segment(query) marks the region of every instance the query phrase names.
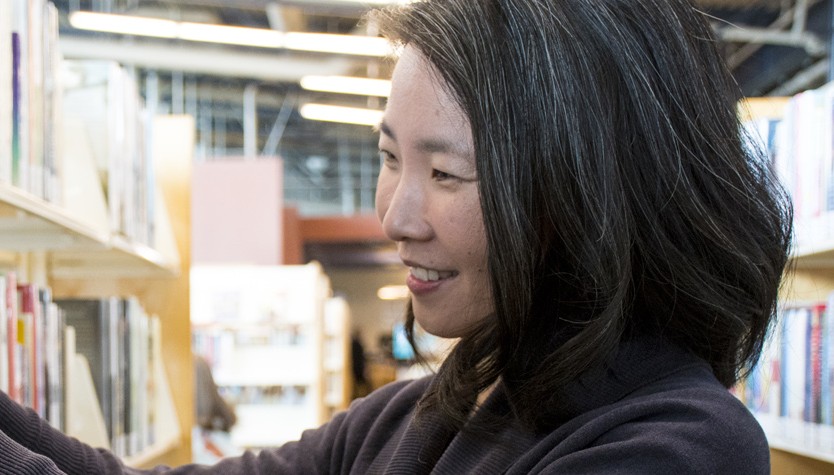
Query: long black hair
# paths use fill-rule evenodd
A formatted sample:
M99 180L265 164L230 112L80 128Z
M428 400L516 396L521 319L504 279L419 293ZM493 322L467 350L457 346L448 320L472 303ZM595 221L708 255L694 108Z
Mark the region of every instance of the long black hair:
M375 13L374 19L388 38L418 48L437 71L470 120L474 141L495 314L459 342L437 373L435 386L424 398L423 407L435 407L457 428L465 423L477 393L501 378L515 413L529 428L540 429L548 425L548 406L569 382L611 356L623 340L646 334L659 336L707 360L719 382L731 387L758 357L772 319L791 238L791 208L764 158L745 146L735 106L741 95L719 56L707 19L686 0L429 0Z

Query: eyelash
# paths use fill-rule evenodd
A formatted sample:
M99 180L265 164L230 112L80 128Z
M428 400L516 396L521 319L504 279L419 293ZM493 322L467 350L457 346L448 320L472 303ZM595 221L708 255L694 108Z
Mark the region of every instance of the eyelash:
M379 150L379 155L381 160L383 164L394 164L398 161L397 160L395 156L389 152L385 150Z
M441 181L456 179L457 177L448 173L436 169L432 169L432 178L436 180Z
M392 167L396 166L398 161L396 156L389 152L390 151L379 149L379 155L383 164ZM456 180L460 179L454 175L442 171L437 169L431 169L431 178L439 181Z

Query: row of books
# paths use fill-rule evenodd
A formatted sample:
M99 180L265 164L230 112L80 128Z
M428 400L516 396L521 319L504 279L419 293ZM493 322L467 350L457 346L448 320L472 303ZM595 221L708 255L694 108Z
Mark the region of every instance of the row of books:
M65 376L64 327L63 314L52 299L49 289L30 284L17 282L16 273L0 274L0 389L7 393L12 399L33 409L55 427L62 431L66 427L65 394Z
M290 339L286 334L286 327L272 328L265 326L256 329L245 325L242 329L224 328L192 328L192 348L195 353L205 358L211 368L218 385L240 385L263 386L288 385L308 385L315 382L321 355L312 334L316 327L308 326ZM263 361L271 361L267 368L263 366Z
M252 404L283 405L300 405L308 403L308 387L301 385L276 385L274 386L223 386L219 388L220 394L233 405Z
M834 325L834 292L827 302L804 306L795 306L781 310L777 322L758 363L749 376L734 389L737 395L754 413L825 425L834 425Z
M85 357L89 363L112 451L120 456L130 456L138 453L155 442L155 396L158 384L155 380L154 360L159 358L160 332L158 320L148 316L135 298L124 299L112 297L99 299L62 299L57 302L65 314L66 323L75 327L77 351Z
M112 61L100 60L67 60L62 62L63 120L68 145L91 154L107 204L109 228L135 242L153 245L155 224L155 197L153 191L156 186L153 163L151 158L153 138L150 115L141 96L135 70Z
M156 187L151 154L153 140L150 114L145 106L135 71L111 61L95 60L65 60L60 56L59 15L54 5L46 0L5 0L0 3L0 184L10 185L50 202L64 204L66 196L77 192L66 177L77 176L76 167L88 167L96 172L107 213L101 219L108 228L134 242L150 245L154 244Z
M155 360L160 358L160 331L158 319L149 317L135 298L69 299L53 299L49 288L17 281L16 275L10 272L0 276L0 388L16 401L33 409L60 431L69 428L67 403L72 385L80 383L78 379L67 377L77 353L83 356L89 366L96 397L94 401L75 401L76 404L95 405L101 409L107 438L111 449L119 456L135 455L154 443L157 382L154 370Z
M796 241L799 247L834 239L834 221L831 217L834 206L834 85L828 85L818 89L804 91L790 98L780 113L770 117L762 117L752 120L746 125L751 139L766 152L774 167L780 180L792 197L796 222L801 224L796 231Z
M61 93L58 78L61 59L58 44L58 11L52 3L44 0L7 0L0 3L0 88L0 183L12 184L48 201L60 202L62 189L59 182L60 148Z

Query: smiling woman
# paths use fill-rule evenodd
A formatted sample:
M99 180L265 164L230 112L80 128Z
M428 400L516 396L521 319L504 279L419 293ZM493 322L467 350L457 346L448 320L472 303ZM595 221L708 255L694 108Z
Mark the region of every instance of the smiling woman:
M745 147L734 105L739 96L716 51L707 17L685 0L428 0L377 13L374 20L388 37L405 48L393 75L390 99L379 128L382 165L376 203L385 234L397 243L411 293L406 324L411 329L417 321L432 334L459 339L435 376L391 384L358 401L321 428L305 432L299 441L208 466L160 467L148 473L635 473L769 473L769 453L764 433L746 408L726 390L756 362L773 316L791 237L791 210L763 157ZM52 430L33 413L0 396L0 453L19 466L36 463L72 473L134 473L107 451L91 449Z

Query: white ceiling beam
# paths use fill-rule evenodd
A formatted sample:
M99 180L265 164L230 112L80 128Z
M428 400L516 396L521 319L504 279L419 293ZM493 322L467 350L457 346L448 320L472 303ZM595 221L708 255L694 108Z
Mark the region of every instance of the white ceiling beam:
M112 60L124 64L150 69L173 71L228 77L248 78L267 81L286 82L296 82L306 75L332 75L347 74L357 63L353 60L342 57L316 57L268 53L255 53L216 47L162 44L131 41L62 36L60 43L62 55L68 59L91 59Z

